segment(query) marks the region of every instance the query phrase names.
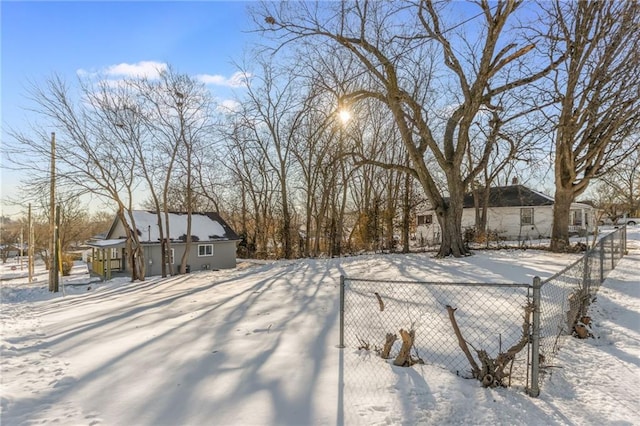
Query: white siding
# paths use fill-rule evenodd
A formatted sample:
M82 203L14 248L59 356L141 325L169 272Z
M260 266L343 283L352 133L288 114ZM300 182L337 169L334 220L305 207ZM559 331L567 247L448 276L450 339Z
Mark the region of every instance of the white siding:
M487 230L497 232L500 237L510 240L549 238L552 230L553 216L553 206L525 206L521 207L497 207L489 208L487 214ZM423 241L427 244L433 244L439 242L440 228L436 220L433 224L428 226L423 225L416 227L416 236L419 241ZM463 210L462 223L462 230L474 227L475 223L475 209L471 208L467 208ZM520 214L521 208L534 208L533 225L529 225L521 226ZM573 203L571 209L584 209L587 215L591 215L591 209L588 205Z
M527 239L548 238L551 232L552 218L552 206L536 206L530 207L526 207L499 207L489 208L487 214L487 229L490 231L495 231L500 237L508 239ZM462 225L463 229L473 227L475 223L475 209L463 209ZM521 208L533 208L533 225L521 225Z

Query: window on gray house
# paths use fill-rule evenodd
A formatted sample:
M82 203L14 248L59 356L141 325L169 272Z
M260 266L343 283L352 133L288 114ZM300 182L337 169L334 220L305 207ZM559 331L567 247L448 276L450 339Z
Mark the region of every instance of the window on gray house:
M198 256L200 257L209 256L213 256L213 245L211 244L201 244L203 245L198 245Z
M174 264L174 258L175 260L174 254L174 250L172 247L168 253L165 253L165 257L167 257L168 258L164 261L168 264Z
M533 213L534 209L532 208L521 208L520 211L521 226L532 225L534 224L534 215Z

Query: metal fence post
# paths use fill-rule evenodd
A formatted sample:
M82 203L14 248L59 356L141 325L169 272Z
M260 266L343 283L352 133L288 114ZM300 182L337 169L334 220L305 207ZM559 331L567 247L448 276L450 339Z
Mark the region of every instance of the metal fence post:
M540 336L541 295L541 281L540 277L536 276L533 279L533 302L534 306L533 315L532 347L531 374L531 385L529 389L529 395L533 397L538 397L540 393L539 384L539 358Z
M587 250L584 255L583 276L583 290L585 295L590 294L591 280L590 259L590 252L591 251Z
M603 240L600 240L598 244L599 249L600 253L600 283L601 285L604 281L604 270L605 254L605 250Z
M344 341L344 310L345 288L345 279L344 275L340 275L340 310L339 325L340 329L339 338L339 344L338 348L345 348Z
M612 271L615 267L615 244L613 234L610 239L611 241L611 269Z

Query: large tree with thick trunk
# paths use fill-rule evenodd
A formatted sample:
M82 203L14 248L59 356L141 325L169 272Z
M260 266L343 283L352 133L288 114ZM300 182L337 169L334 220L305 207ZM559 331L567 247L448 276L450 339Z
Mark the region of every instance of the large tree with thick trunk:
M567 59L553 74L551 95L559 103L549 118L555 125L555 200L551 247L552 251L565 251L569 244L569 216L571 203L586 190L591 180L602 175L612 168L618 167L621 160L634 150L634 145L628 143L629 139L636 138L640 127L640 5L637 1L588 1L566 2L558 0L548 7L548 20L554 24L550 27L549 40L560 49L569 51Z
M521 88L549 73L558 61L551 61L536 69L521 62L526 59L532 64L536 49L529 39L518 40L508 23L522 1L506 0L493 3L483 0L475 3L477 13L457 22L445 23L449 5L430 1L380 2L364 0L352 2L326 2L266 3L255 15L256 21L265 32L271 32L278 38L280 47L291 42L303 48L307 40L317 53L318 46L325 46L329 55L338 50L348 53L361 66L356 71L344 76L345 80L358 80L359 86L343 97L343 103L375 101L385 106L393 118L410 159L410 166L397 163L396 168L412 174L420 183L435 209L442 232L442 241L438 256L460 256L468 254L461 233L462 202L465 191L478 173L485 167L493 147L490 142L485 145L478 162L470 169L465 167L465 154L471 141L470 135L479 115L493 110L507 116L513 112L502 109L498 98ZM445 176L445 186L438 185L437 176Z

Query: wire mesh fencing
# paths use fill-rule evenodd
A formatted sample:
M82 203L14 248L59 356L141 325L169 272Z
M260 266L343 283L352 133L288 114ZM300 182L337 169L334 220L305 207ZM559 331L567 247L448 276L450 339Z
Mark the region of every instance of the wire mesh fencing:
M537 303L540 308L539 335L539 347L538 362L531 365L534 369L539 368L540 379L553 368L553 362L559 346L563 341L565 337L581 331L576 327L585 327L584 333L588 333L588 309L594 298L595 294L608 275L615 267L626 252L626 226L602 237L594 247L586 252L584 256L556 274L540 283L540 299ZM537 377L539 372L532 371L532 376Z
M382 280L341 277L340 346L361 349L383 355L389 336L401 334L400 330L413 330L412 358L420 362L443 367L462 377L473 377L473 361L480 365L482 352L495 359L501 354L515 353L509 361L506 386L524 386L530 395L537 396L544 376L551 366L559 345L565 337L574 333L576 324L583 318L599 287L626 252L626 228L621 228L603 238L580 258L555 275L543 281L535 277L532 284L516 283L505 284L491 283L456 283ZM399 353L403 341L398 338L389 345L389 359ZM466 343L468 351L464 352L462 342Z
M531 302L529 284L454 283L395 281L346 278L342 279L344 286L344 321L340 345L382 353L388 333L399 337L391 346L390 355L392 360L399 352L401 347L400 330L414 330L413 356L415 360L445 368L462 377L472 377L472 367L466 355L460 347L458 338L454 330L454 321L475 359L478 350L484 350L492 358L523 341L525 309ZM527 347L516 354L514 362L509 365L510 379L508 384L525 386L527 379Z

